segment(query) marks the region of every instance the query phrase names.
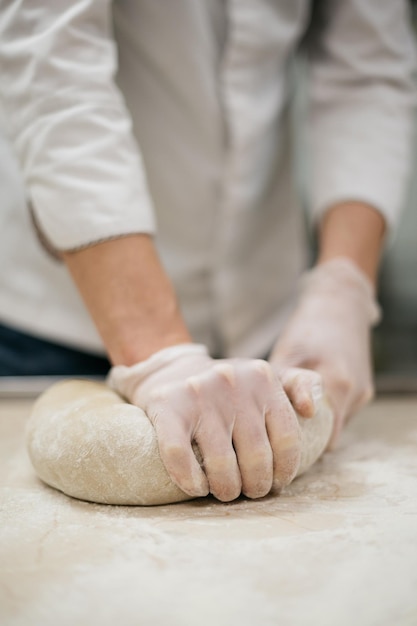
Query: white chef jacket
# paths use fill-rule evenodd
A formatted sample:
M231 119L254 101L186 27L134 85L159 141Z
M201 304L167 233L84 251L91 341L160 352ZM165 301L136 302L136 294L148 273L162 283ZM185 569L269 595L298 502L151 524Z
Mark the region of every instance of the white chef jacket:
M0 0L0 97L7 138L1 145L2 193L0 216L0 320L34 334L94 352L103 352L102 343L63 264L45 249L71 250L130 233L153 233L159 253L176 289L184 316L195 340L206 343L214 354L260 356L272 345L284 321L295 283L306 262L303 226L293 175L289 107L292 90L290 65L309 20L310 0L109 0ZM330 0L319 51L309 66L308 99L309 209L314 220L339 201L356 200L368 203L383 213L389 225L396 222L410 170L416 58L406 0Z

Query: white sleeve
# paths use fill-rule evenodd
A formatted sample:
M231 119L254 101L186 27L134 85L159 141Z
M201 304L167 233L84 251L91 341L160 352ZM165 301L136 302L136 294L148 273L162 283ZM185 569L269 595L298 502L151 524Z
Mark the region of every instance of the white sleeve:
M58 250L75 249L101 240L137 232L153 233L154 217L139 151L133 138L131 121L122 97L114 82L117 54L111 32L111 8L108 0L11 0L0 5L0 100L10 137L18 157L37 224L50 244Z
M395 224L403 203L411 170L414 126L416 52L411 28L407 0L340 0L328 3L329 15L322 34L321 45L310 66L309 96L309 128L311 172L311 209L315 220L319 219L327 209L339 202L352 200L364 202L371 205L383 214L389 225Z

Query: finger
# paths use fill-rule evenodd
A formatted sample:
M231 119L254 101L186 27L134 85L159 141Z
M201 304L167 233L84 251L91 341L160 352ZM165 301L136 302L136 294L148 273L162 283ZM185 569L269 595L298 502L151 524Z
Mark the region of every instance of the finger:
M208 480L210 492L219 500L225 502L236 499L241 494L242 482L238 464L232 441L231 434L224 426L223 420L214 414L211 419L202 421L202 423L211 425L210 430L204 427L196 432L195 439L203 459L203 465L205 474Z
M265 401L271 391L271 386L275 378L270 364L263 360L257 359L247 363L236 364L239 393L236 404L236 419L233 434L233 443L236 451L242 482L242 491L248 498L259 498L265 496L272 489L274 466L273 455L266 428L265 417Z
M254 406L252 410L246 408L237 418L233 436L233 442L237 457L242 481L242 492L248 497L253 499L263 497L269 493L272 487L273 479L273 455L266 429L264 411L260 413L258 408Z
M275 384L275 391L270 397L266 414L266 427L273 454L274 462L274 476L273 483L275 488L280 489L290 483L296 474L300 463L301 455L301 432L296 414L281 384L277 380Z
M207 478L196 458L192 448L190 436L181 426L181 421L175 413L169 416L165 415L163 420L159 420L157 412L153 412L150 418L155 427L161 459L172 481L183 491L187 494L194 497L202 497L208 495L209 491L209 486Z
M310 368L314 363L315 359L304 342L295 341L293 337L287 337L285 343L282 341L277 344L269 358L269 362L273 365L274 371L277 367L279 370L284 371L289 368Z
M318 409L323 397L323 392L322 379L320 374L312 370L297 368L288 368L281 373L280 378L285 391L292 405L298 414L305 418L310 418L314 416Z

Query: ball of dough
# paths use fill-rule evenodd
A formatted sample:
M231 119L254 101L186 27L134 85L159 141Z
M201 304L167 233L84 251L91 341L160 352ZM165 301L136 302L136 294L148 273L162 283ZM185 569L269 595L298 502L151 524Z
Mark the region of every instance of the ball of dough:
M27 446L32 463L39 477L46 483L72 497L93 502L120 505L152 505L173 503L192 499L172 482L160 458L155 431L150 421L141 409L126 402L113 391L103 384L79 380L67 380L54 385L41 395L34 405L27 427ZM333 415L324 401L315 417L310 419L299 418L302 438L302 455L298 475L305 471L319 458L326 446L332 430Z

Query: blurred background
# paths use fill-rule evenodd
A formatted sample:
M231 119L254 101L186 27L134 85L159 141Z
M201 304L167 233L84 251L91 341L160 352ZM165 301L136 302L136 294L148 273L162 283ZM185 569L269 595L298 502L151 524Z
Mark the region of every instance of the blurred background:
M395 233L386 246L380 274L378 299L382 310L382 320L374 332L373 341L373 353L377 392L417 392L417 114L416 112L414 144L414 161L413 174L405 201L400 222ZM303 204L307 207L308 201L305 191L307 187L308 164L305 158L306 151L304 127L306 100L306 64L301 61L296 63L294 70L296 74L296 88L293 120L296 150L296 176L303 198ZM412 0L412 21L417 40L417 0ZM316 245L312 237L311 244L311 255L314 259Z
M414 166L414 175L408 191L402 216L398 229L388 244L384 257L380 276L379 299L383 313L382 321L374 331L373 348L377 387L379 392L417 392L417 131L415 135ZM308 167L305 157L306 152L304 142L303 124L305 117L306 94L305 89L305 65L302 61L295 64L296 82L294 114L293 120L296 145L296 173L301 191L305 190ZM0 162L0 187L4 190L17 173L15 164ZM416 5L416 0L413 15L414 28L417 34ZM312 256L314 256L314 241L311 242ZM6 134L0 130L0 141L5 141L1 136Z
M374 333L374 357L378 388L387 391L417 391L417 133L416 131L414 155L414 172L397 233L385 252L380 279L379 298L383 312L383 320ZM417 19L416 2L413 2L413 21L414 29L417 35Z
M414 176L405 207L402 219L394 239L386 250L381 273L379 296L383 312L383 318L374 335L374 356L379 388L387 390L417 390L417 176ZM414 159L417 174L417 141Z

